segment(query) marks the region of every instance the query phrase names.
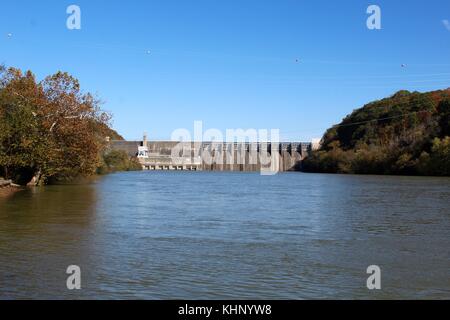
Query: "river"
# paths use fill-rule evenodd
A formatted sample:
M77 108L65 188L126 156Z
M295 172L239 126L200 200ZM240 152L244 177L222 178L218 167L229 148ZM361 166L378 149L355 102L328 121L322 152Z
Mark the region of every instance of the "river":
M86 184L54 186L25 190L0 200L0 299L318 299L450 299L450 178L440 178L326 175L293 173L266 176L250 173L178 172L131 172L108 175ZM66 269L70 264L81 267L81 290L68 290L66 286ZM381 268L381 290L367 290L367 267L374 264Z

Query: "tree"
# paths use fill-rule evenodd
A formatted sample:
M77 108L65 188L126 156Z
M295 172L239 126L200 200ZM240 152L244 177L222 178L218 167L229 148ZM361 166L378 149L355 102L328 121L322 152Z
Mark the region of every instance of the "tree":
M370 103L361 108L354 111L339 124L328 130L323 137L323 143L320 150L314 152L304 161L303 170L311 172L368 173L373 174L414 174L437 175L449 175L450 161L448 154L448 140L450 124L450 89L425 93L401 91L388 98Z
M125 151L117 150L110 150L103 155L102 164L96 171L100 174L105 174L118 171L138 171L142 170L142 166L136 158L130 158Z
M36 185L43 184L51 178L69 178L81 175L93 174L100 163L100 156L103 146L104 137L99 136L100 129L109 125L110 116L100 109L100 101L88 93L82 93L78 80L66 73L59 72L46 78L41 82L36 82L35 76L29 71L24 74L18 69L11 68L7 69L3 67L0 71L0 165L6 177L11 177L20 182L32 178L31 183Z
M439 112L441 115L439 122L439 124L441 128L441 137L450 136L450 98L447 98L439 103Z

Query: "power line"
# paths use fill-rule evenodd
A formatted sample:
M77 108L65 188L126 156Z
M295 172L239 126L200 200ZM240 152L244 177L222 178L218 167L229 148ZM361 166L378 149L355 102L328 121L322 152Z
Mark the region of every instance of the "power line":
M363 124L378 121L388 120L393 119L406 117L420 112L422 111L414 111L416 112L412 112L399 115L395 116L373 119L357 122L342 124L333 125L332 128L345 127ZM285 135L288 134L299 134L304 132L298 131L281 131L281 134Z
M348 124L334 125L333 128L338 127L344 127L351 126L368 123L376 121L380 121L393 119L405 117L414 114L416 114L421 111L416 111L414 112L403 114L396 116L387 117L375 119L373 119L365 121L350 123Z

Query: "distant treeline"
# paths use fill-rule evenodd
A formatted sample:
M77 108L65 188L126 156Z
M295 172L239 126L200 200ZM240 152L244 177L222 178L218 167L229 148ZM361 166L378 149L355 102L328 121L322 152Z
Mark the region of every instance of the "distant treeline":
M304 161L303 170L307 172L338 173L375 174L421 175L444 176L450 176L450 89L446 90L424 93L404 91L397 92L392 97L370 103L362 108L355 111L344 119L341 123L327 130L323 138L321 148Z
M105 137L109 136L113 139L124 139L110 128L111 116L100 108L100 101L91 94L81 92L79 81L67 73L59 72L46 78L40 82L36 81L34 74L29 71L24 73L17 69L0 66L0 175L7 179L13 179L16 183L39 185L59 180L66 180L81 176L86 176L101 172L109 172L116 169L135 167L135 161L130 160L126 155L116 155L107 158L105 151ZM120 159L121 166L115 166L116 158ZM122 161L129 161L133 163L123 165Z

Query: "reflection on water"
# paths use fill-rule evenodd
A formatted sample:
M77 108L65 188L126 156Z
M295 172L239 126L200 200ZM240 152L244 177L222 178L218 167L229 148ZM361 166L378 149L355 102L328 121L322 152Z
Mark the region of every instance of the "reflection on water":
M7 199L0 199L0 298L45 298L68 299L72 298L221 299L259 298L278 299L329 298L450 298L450 179L429 178L287 174L270 177L243 173L138 172L109 175L92 184L69 186L54 186L20 192ZM366 268L374 263L382 268L382 291L373 292L366 289ZM82 291L66 290L66 267L74 263L82 268Z
M0 298L26 298L57 297L65 295L67 290L65 284L67 266L76 262L84 263L90 259L92 244L90 240L95 212L96 197L95 185L83 185L81 186L54 186L43 189L36 188L16 193L11 198L0 200Z

